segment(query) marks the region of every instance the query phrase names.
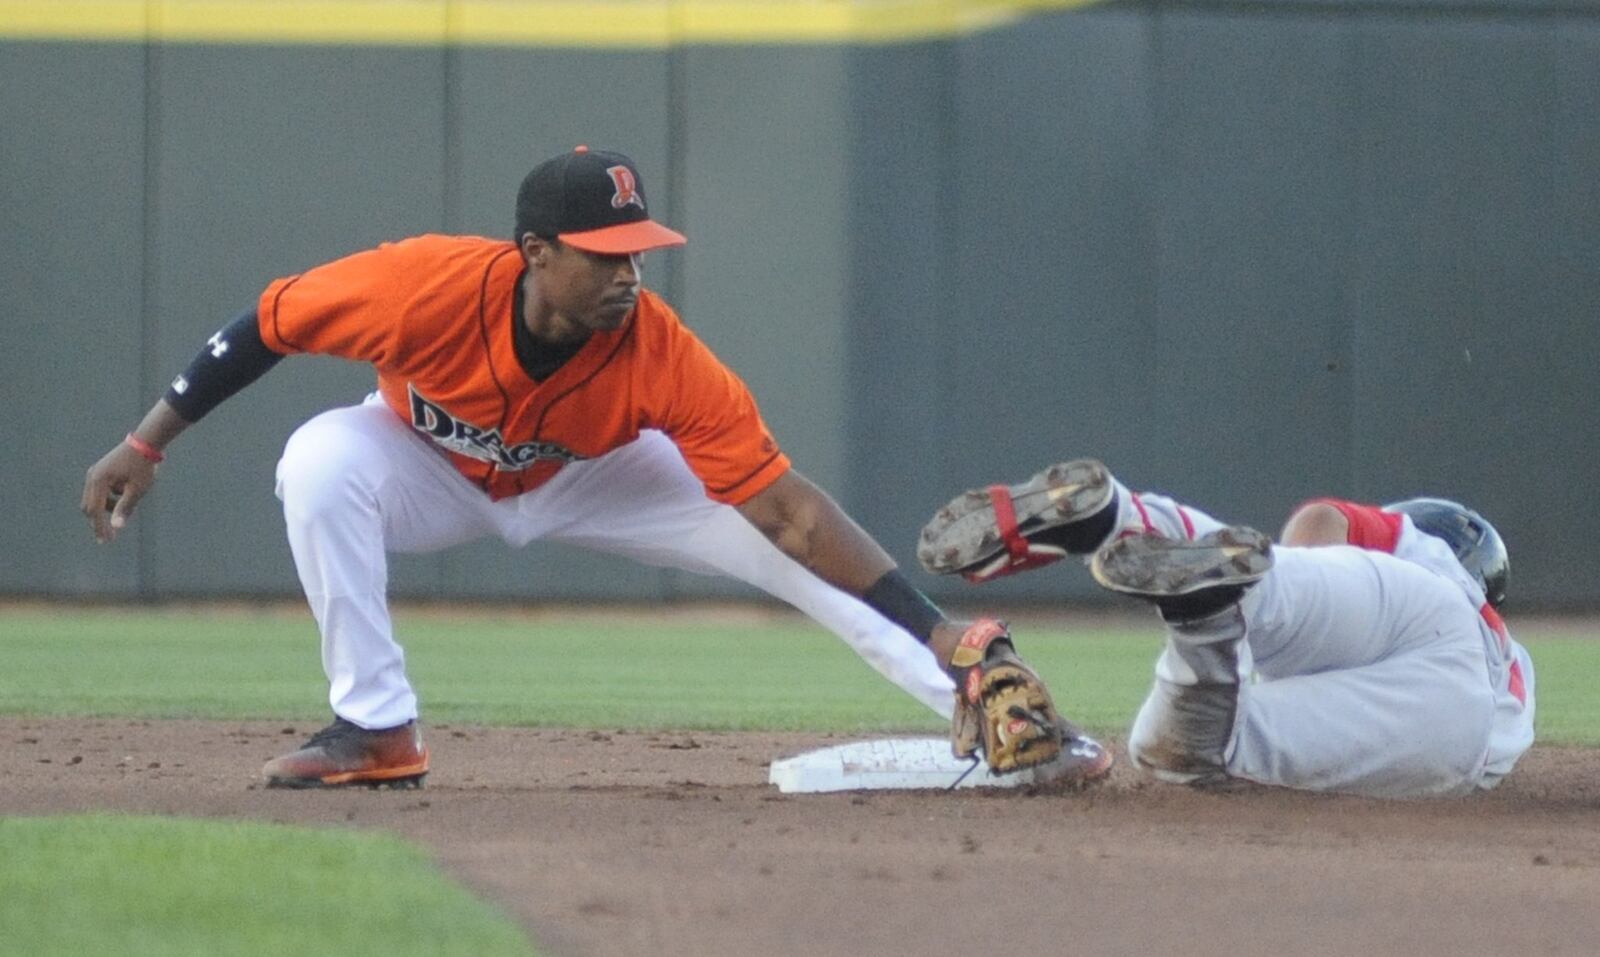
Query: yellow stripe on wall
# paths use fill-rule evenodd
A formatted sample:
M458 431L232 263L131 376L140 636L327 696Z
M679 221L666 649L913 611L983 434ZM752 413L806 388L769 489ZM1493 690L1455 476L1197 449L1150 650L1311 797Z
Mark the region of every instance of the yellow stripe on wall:
M679 44L803 44L892 43L959 35L1015 21L1031 13L1087 6L1097 0L683 0L0 0L0 39L190 43L538 46L657 49Z

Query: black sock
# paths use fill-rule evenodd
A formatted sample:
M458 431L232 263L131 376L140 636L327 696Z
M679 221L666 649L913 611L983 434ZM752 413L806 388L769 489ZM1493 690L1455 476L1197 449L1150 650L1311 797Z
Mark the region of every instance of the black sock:
M1160 615L1167 623L1180 624L1196 621L1217 613L1241 600L1245 590L1245 585L1233 585L1203 589L1192 594L1158 599L1157 604Z
M1091 554L1099 548L1113 529L1118 513L1118 499L1114 489L1112 497L1104 507L1095 513L1082 519L1053 527L1022 533L1030 541L1062 548L1070 554Z

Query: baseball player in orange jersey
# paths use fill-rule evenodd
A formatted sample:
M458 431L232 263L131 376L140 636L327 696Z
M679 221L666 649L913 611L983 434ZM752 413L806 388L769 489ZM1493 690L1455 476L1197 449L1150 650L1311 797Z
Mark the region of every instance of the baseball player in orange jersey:
M299 750L266 764L269 784L294 787L420 782L430 760L416 723L418 706L390 620L386 595L386 552L427 552L491 535L518 546L539 539L567 542L663 565L739 577L796 606L836 633L885 676L940 714L955 717L958 754L981 747L997 771L1063 761L1062 774L1087 779L1105 774L1111 755L1057 716L1038 678L1016 658L1009 635L993 621L952 623L898 571L892 559L823 492L797 472L769 433L746 386L641 281L641 253L684 243L684 237L650 219L639 173L627 156L579 148L536 166L517 193L515 242L432 234L380 246L268 284L254 307L214 336L133 431L89 470L81 504L100 542L112 539L152 484L164 450L182 430L292 353L320 353L366 362L377 370L378 390L362 404L319 414L292 434L277 467L277 487L300 580L322 635L322 654L335 720Z

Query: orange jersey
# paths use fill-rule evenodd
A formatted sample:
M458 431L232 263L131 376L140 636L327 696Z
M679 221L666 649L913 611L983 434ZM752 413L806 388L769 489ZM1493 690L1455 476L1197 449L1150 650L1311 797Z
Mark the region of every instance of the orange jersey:
M644 289L632 314L620 330L595 332L581 350L544 381L531 380L514 350L513 304L524 263L515 244L482 238L429 235L380 246L271 283L260 297L258 314L263 342L275 352L327 354L370 363L377 369L379 389L391 409L441 448L460 472L496 499L522 494L548 481L568 462L597 457L635 439L643 429L658 429L670 436L714 500L738 505L769 486L790 467L770 434L746 385L724 366L657 295Z

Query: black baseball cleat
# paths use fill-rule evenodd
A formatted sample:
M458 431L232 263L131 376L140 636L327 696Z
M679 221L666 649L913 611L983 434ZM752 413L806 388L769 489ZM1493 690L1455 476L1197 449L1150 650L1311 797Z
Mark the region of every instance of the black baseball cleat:
M1050 466L1023 483L1010 486L995 485L962 493L938 511L922 530L917 553L922 566L934 574L960 574L972 582L983 582L1057 561L1069 554L1088 554L1096 550L1113 529L1117 515L1115 485L1106 467L1097 460L1081 459Z
M1089 569L1097 582L1107 589L1154 602L1168 622L1192 621L1213 614L1239 601L1247 589L1263 578L1273 565L1271 540L1266 535L1242 525L1217 530L1194 540L1168 538L1151 534L1130 535L1114 540L1096 552Z

